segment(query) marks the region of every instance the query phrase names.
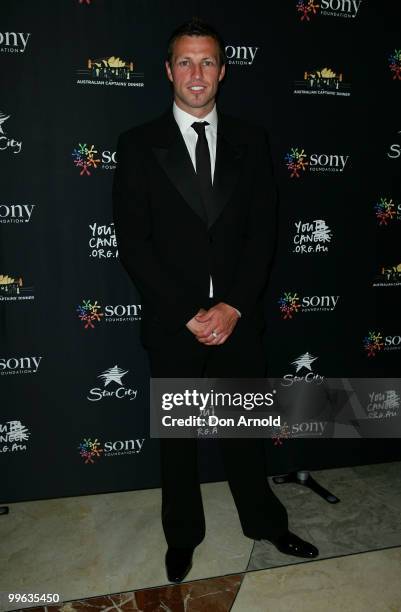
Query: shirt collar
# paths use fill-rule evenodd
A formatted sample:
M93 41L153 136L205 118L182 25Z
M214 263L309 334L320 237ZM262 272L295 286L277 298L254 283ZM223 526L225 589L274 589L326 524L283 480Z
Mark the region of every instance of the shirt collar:
M204 117L200 119L186 112L179 108L174 101L173 108L173 114L181 132L183 133L190 129L192 125L195 121L207 121L212 129L217 130L217 126L218 118L217 114L216 105L214 105L213 109Z

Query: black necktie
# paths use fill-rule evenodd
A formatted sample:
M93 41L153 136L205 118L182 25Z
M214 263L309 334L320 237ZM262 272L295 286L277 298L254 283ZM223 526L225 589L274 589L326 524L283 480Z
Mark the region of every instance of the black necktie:
M210 153L205 131L205 127L210 124L206 122L194 122L191 127L197 132L198 136L195 152L196 166L196 172L205 209L206 213L206 220L208 225L212 217L213 197L212 186Z

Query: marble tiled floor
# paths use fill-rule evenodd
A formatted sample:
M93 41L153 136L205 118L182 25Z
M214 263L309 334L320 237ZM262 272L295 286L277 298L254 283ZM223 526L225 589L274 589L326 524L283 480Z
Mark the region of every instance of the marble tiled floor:
M280 554L267 542L253 542L243 536L233 502L226 483L214 483L202 485L207 525L207 537L195 551L193 567L184 584L177 586L167 585L164 567L165 544L160 522L160 490L152 490L13 504L9 515L0 517L0 592L59 592L64 605L46 609L68 612L98 609L105 610L189 610L226 611L247 612L252 610L269 611L358 610L401 611L401 548L378 549L401 546L401 462L314 472L314 477L342 500L336 505L328 504L308 490L296 485L273 486L289 510L290 528L319 547L322 561L306 562ZM366 602L366 607L352 607L352 583L362 603ZM330 600L340 583L342 595ZM358 571L367 579L366 586L358 578ZM18 606L2 606L2 610L18 609Z

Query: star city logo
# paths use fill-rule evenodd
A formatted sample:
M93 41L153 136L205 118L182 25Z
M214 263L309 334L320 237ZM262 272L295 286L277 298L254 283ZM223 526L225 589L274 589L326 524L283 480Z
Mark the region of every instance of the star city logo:
M311 364L318 359L317 358L317 357L312 356L309 352L307 352L292 362L290 363L296 367L296 374L304 368L311 372L312 371Z
M324 153L314 153L310 155L306 154L304 149L294 147L286 154L284 158L287 168L290 173L290 178L300 178L306 171L324 173L338 173L343 172L349 159L349 155L328 154Z
M296 0L296 9L299 15L301 21L309 22L314 17L319 15L329 17L355 18L359 10L362 0L321 0L319 4L313 0Z
M312 371L312 365L318 358L312 355L308 351L300 356L291 363L295 368L295 374L286 374L282 377L281 386L288 387L299 381L304 381L309 383L322 384L324 377ZM307 373L302 373L304 369Z
M97 377L102 380L104 388L95 387L90 390L87 399L90 401L99 401L105 398L113 398L135 400L137 396L137 390L126 387L122 381L122 378L128 374L129 370L124 370L116 365L115 366L106 370ZM110 384L111 388L106 389Z
M344 82L342 73L336 74L331 68L324 68L320 70L309 71L304 71L304 79L301 81L295 81L294 94L311 95L327 95L349 97L350 95L350 85Z
M96 301L92 303L91 300L83 300L82 304L77 307L78 316L80 320L84 323L84 328L87 329L89 328L94 329L95 325L94 324L100 321L104 315L101 311L101 305Z
M393 71L393 80L401 80L401 49L396 49L389 57L389 67L391 71L392 73Z
M111 56L98 59L88 59L86 69L77 70L78 77L77 82L78 85L93 85L108 86L131 87L144 87L143 77L145 73L134 72L134 63L131 61L127 61L115 56Z
M4 113L0 112L0 151L5 151L8 149L14 154L20 154L22 147L22 141L16 140L13 138L9 138L5 133L3 125L11 116Z
M380 332L375 332L373 331L368 333L368 335L364 339L364 348L367 353L367 357L375 357L377 353L381 351L384 347L384 343L382 342L383 338Z

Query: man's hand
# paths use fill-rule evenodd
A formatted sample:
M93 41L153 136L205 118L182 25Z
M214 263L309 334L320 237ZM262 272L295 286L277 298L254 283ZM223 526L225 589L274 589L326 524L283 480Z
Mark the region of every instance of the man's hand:
M201 326L198 331L194 332L197 337L198 341L206 345L219 345L224 343L231 334L235 327L239 318L239 315L236 309L225 303L221 302L206 311L199 313L195 316L195 321Z
M196 336L198 336L198 334L202 333L205 328L205 323L198 322L197 317L206 313L208 312L205 309L201 308L198 312L191 320L186 323L186 327Z

